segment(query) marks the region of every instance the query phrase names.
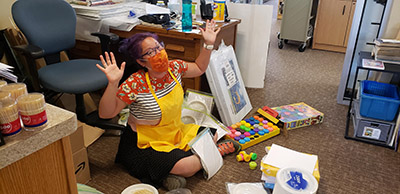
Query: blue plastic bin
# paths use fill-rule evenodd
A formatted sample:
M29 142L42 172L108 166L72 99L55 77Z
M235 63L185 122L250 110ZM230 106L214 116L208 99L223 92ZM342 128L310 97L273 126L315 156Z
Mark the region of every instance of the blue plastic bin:
M392 121L395 117L397 113L400 102L399 97L398 90L397 86L389 84L372 81L366 80L361 82L360 109L360 116L366 117L388 121Z

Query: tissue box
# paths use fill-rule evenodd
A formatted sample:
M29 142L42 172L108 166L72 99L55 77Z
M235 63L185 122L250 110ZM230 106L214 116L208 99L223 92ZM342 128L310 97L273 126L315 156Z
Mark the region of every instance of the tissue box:
M289 130L291 129L303 127L312 125L320 123L322 123L324 116L324 114L315 109L308 105L303 102L299 102L301 103L298 103L271 108L274 110L278 112L280 116L279 120L283 122L284 124L283 130L284 129Z

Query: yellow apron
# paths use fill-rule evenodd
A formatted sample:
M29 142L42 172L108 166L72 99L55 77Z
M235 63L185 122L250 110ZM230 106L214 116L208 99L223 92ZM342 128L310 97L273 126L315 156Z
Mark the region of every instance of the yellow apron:
M176 83L176 85L169 94L160 99L158 99L150 82L148 72L146 72L146 79L149 89L157 102L161 110L161 119L158 125L136 125L138 137L137 147L143 149L151 147L155 150L163 152L169 152L174 149L178 148L187 151L189 150L188 142L196 136L199 126L194 124L184 124L181 120L181 112L184 92L181 86L169 69L167 70Z

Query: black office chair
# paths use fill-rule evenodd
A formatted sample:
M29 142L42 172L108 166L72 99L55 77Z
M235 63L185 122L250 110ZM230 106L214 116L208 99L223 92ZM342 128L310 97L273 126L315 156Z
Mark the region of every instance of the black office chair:
M19 46L14 48L22 52L28 59L31 65L30 72L30 77L34 90L44 92L47 96L54 97L54 93L67 93L75 95L76 103L76 113L79 120L93 126L97 126L106 129L124 129L121 125L111 123L107 120L99 119L97 112L91 114L90 119L86 114L83 97L84 93L94 92L106 87L108 81L104 73L97 68L95 64L101 64L100 60L86 59L78 59L61 62L60 57L60 52L74 47L75 43L76 16L73 8L65 0L17 0L12 6L12 15L16 24L27 38L29 45ZM111 41L118 41L118 36L114 36L107 34L96 34L103 42L103 49L110 48L106 45ZM44 57L47 65L36 71L35 59Z

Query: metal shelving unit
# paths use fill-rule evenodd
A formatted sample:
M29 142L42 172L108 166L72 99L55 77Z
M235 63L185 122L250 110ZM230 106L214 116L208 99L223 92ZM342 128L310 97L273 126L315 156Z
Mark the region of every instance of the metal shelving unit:
M353 127L353 131L350 130L350 121L352 121L354 126L356 126L355 121L356 116L359 110L357 106L355 106L354 101L357 92L356 90L352 90L349 101L349 105L346 123L346 128L344 138L368 143L393 149L395 148L395 141L390 145L391 141L381 142L370 139L359 137L356 136L356 127ZM366 68L362 67L362 59L372 59L370 52L361 52L357 55L358 59L355 74L355 78L358 76L361 71L366 71L367 75L371 73L372 71L383 72L393 73L400 74L400 65L396 64L385 63L385 69L383 70L374 69ZM392 122L378 120L374 119L365 118L363 119L370 120L373 122L377 122L382 123L388 125L392 125L393 129L388 138L393 138L395 130L396 120ZM354 80L352 84L353 88L356 88L357 79Z

